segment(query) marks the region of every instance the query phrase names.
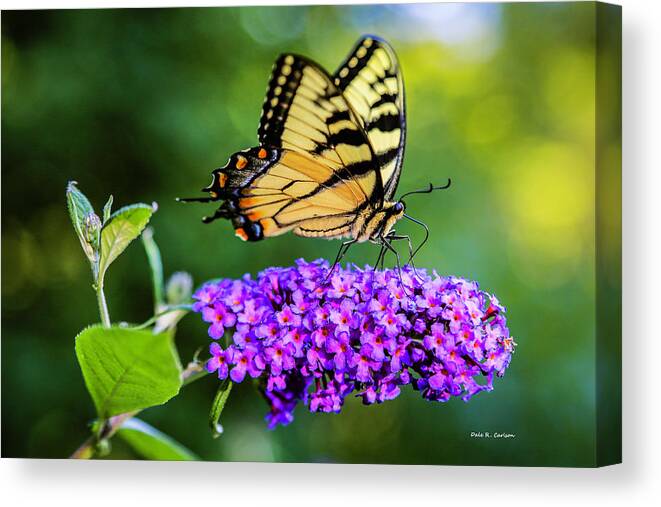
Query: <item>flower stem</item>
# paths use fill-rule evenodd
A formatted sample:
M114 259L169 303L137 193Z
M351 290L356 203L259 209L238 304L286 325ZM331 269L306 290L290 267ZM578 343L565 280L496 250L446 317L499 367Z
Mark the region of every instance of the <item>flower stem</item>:
M100 282L96 284L95 290L96 290L97 301L101 318L102 323L104 327L108 328L111 326L111 322L105 296L103 289L103 284L101 280Z
M202 365L205 363L200 363L196 361L192 361L186 368L182 373L182 386L185 386L209 374L209 373Z

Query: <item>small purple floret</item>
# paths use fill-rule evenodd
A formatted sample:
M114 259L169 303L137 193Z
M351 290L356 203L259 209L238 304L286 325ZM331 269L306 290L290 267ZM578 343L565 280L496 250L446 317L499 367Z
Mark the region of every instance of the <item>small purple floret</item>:
M444 402L455 396L467 401L478 392L493 390L493 376L503 376L509 364L516 345L506 325L505 309L496 298L480 290L477 283L454 277L443 277L407 267L402 268L401 279L396 269L376 270L372 268L338 267L327 281L328 263L322 260L309 262L299 259L294 267L266 269L254 279L247 275L239 280L222 280L207 283L195 293L193 309L209 324L211 358L206 365L208 371L238 383L250 378L260 378L260 389L271 407L266 419L270 428L291 423L296 404L303 402L312 412L340 412L347 394L354 392L367 405L397 398L401 387L409 384L427 400ZM226 349L218 342L228 331L232 336Z

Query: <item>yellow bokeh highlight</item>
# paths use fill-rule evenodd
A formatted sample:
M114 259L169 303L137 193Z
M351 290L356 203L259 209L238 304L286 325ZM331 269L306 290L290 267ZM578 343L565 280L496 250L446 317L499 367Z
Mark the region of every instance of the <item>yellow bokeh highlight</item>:
M563 48L563 50L550 53L545 65L549 68L544 77L541 97L547 108L548 124L558 134L568 139L589 141L593 139L595 124L595 70L594 55L587 52Z
M517 272L531 283L552 287L560 285L573 275L580 263L587 260L593 249L594 233L594 167L591 155L584 146L543 141L532 141L529 146L509 160L510 177L504 179L500 189L503 208L508 215L506 220L509 225L510 256L517 267Z

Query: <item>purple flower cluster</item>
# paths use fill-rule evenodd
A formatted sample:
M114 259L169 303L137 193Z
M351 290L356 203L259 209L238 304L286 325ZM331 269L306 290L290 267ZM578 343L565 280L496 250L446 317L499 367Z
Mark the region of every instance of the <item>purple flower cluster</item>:
M480 290L477 283L454 277L443 277L407 267L402 268L401 275L394 269L380 270L337 267L328 279L328 262L321 260L309 263L299 259L295 267L266 269L254 279L247 275L239 280L224 279L207 283L195 293L193 309L208 323L210 337L219 341L229 330L232 337L225 348L216 340L210 346L211 357L206 366L209 371L239 384L248 377L259 379L260 388L271 408L266 418L270 428L292 422L295 407L300 400L314 412L339 412L347 395L354 392L367 404L378 403L398 397L401 386L409 384L427 400L444 402L455 396L466 401L479 392L492 390L493 375L502 376L509 364L515 345L506 325L505 311L496 298Z

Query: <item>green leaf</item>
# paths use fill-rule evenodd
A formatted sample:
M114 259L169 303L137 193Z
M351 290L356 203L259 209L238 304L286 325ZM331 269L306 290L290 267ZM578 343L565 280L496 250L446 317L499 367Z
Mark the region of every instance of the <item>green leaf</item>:
M134 239L138 237L149 221L154 211L152 207L145 204L134 204L120 209L111 215L108 221L104 226L101 232L101 255L99 269L99 279L102 283L106 271L111 263L117 258Z
M111 210L113 202L113 195L110 195L108 200L104 206L103 211L103 223L105 224L110 218L111 214Z
M87 388L94 402L99 416L104 418L165 403L177 394L182 384L180 362L170 333L154 334L150 331L126 329L117 327L105 328L97 325L84 329L76 338L76 353Z
M219 421L222 412L224 408L232 388L233 384L228 377L221 384L217 392L213 402L209 417L209 423L214 438L218 438L223 432L223 428Z
M124 423L117 433L126 442L142 457L151 460L166 460L191 461L200 459L194 453L167 435L141 420L134 417Z
M87 198L77 187L77 182L71 180L67 186L66 194L68 211L74 228L81 244L83 251L91 262L95 262L95 257L96 253L94 248L87 240L85 236L85 222L88 216L94 215L94 210L90 202Z
M147 227L141 235L143 244L148 260L149 265L151 269L154 300L154 312L159 314L164 303L164 280L162 260L160 251L153 237L154 235L152 227Z

